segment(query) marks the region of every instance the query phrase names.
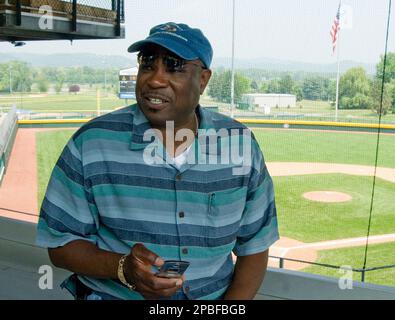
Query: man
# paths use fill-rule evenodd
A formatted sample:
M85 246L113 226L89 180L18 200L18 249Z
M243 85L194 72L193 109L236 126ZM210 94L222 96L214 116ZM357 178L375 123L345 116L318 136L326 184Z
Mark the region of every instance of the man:
M267 266L269 246L278 239L277 223L272 182L257 143L249 130L233 119L206 110L199 106L199 99L211 76L210 65L212 58L212 47L201 31L184 24L166 23L152 28L149 37L130 46L129 52L138 52L139 69L136 86L136 104L94 119L79 129L68 142L55 167L42 205L38 227L38 244L48 248L51 260L56 266L70 270L75 274L62 285L78 296L91 299L252 299L260 286ZM155 275L165 260L186 260L191 264L182 277L162 278ZM232 159L241 144L247 150L238 161L229 161L229 151ZM234 266L232 258L232 250L238 258Z

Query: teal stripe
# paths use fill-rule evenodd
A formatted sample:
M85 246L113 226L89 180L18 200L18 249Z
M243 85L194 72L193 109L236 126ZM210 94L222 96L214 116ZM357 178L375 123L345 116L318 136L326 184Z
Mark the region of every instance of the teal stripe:
M129 186L115 185L99 185L92 187L95 197L108 196L119 197L127 197L131 196L135 197L139 197L143 199L153 200L168 201L175 201L175 194L174 190L167 190L150 188L142 187Z
M76 225L85 222L94 222L98 227L97 234L80 237L73 234L51 229L43 219L39 220L37 243L45 247L58 247L77 239L87 240L105 250L127 254L137 241L153 241L143 245L164 259L180 259L192 262L184 276L193 284L191 294L198 299L216 299L225 292L226 288L219 289L212 283L219 280L209 275L220 275L228 279L231 275L231 262L229 258L232 251L240 255L253 254L264 250L278 238L276 213L264 211L274 198L273 185L263 162L263 157L256 140L252 141L252 171L245 171L238 177L226 175L235 169L235 164L186 164L181 168L182 178L179 184L174 180L178 170L167 164L158 164L153 168L144 162L143 153L146 142L133 145L132 141L140 142L141 136L149 126L148 121L138 107L133 106L107 114L89 122L89 129L77 132L69 142L65 155L71 159L66 171L73 175L73 169L83 175L86 183L94 181L94 186L89 189L73 181L58 166L54 169L46 196L46 209L56 211L57 220L50 222L60 230L69 220ZM142 297L111 280L85 278L86 283L96 290L124 299L141 299ZM227 117L200 109L201 127L216 129L244 126ZM245 137L224 137L221 142L223 146L227 144L226 152L236 151L238 159L243 149L240 141L246 142ZM217 149L208 151L195 139L196 152L201 159L209 157L217 159ZM244 226L245 239L252 237L247 243L241 243L241 239L234 239L238 226ZM133 132L111 130L114 126L121 129L132 127ZM161 237L173 245L155 244ZM189 243L188 252L183 253L184 248L177 243ZM253 226L256 221L264 223L261 229ZM148 178L156 183L156 188L149 187ZM54 218L55 213L46 212L49 221ZM114 232L121 232L125 241L118 238ZM266 178L258 185L261 173ZM163 145L160 141L157 149L163 151ZM140 181L137 185L123 185L124 181L131 184ZM128 178L124 180L117 173L125 174ZM265 219L264 213L268 214L273 219ZM102 181L117 181L110 185ZM180 211L184 212L183 218L178 215ZM95 127L95 121L101 128ZM134 123L127 123L130 118ZM228 240L233 242L224 245ZM220 190L227 186L228 190Z
M66 175L59 167L55 166L52 175L51 179L56 179L75 196L81 198L85 198L85 191L84 187L68 178ZM51 181L48 186L48 191L49 193L52 187Z
M98 128L93 128L91 129L86 131L75 139L75 144L76 142L77 147L81 147L81 144L84 143L84 144L91 140L103 140L110 141L123 142L129 144L130 142L131 136L131 132L115 131Z
M201 247L189 247L188 250L188 257L197 258L201 257L202 258L207 258L211 257L212 258L220 256L229 254L232 250L235 244L235 240L231 243L223 246L211 247L205 247L207 248Z
M227 205L230 203L238 201L241 199L245 198L247 188L246 187L242 187L242 188L231 189L224 191L219 191L215 192L215 197L213 201L213 205L218 206L222 206Z
M217 299L221 296L227 291L228 287L225 287L221 289L216 291L215 292L205 296L199 298L199 300L213 300Z

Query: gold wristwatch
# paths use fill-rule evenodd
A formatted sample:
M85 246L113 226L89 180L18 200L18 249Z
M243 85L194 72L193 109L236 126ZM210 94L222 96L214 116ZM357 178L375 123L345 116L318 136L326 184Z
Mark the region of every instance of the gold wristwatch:
M118 278L122 284L123 284L131 290L135 290L136 288L137 287L133 284L128 283L128 282L125 277L124 270L124 264L127 257L127 255L125 255L121 257L118 264L118 268L117 272Z

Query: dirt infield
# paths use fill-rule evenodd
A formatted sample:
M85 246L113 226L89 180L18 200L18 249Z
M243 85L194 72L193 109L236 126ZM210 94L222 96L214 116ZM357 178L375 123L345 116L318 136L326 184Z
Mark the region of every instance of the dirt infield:
M273 256L313 262L317 259L318 251L350 247L362 246L366 244L366 237L349 238L345 239L325 241L312 243L304 243L284 237L283 237L270 248L270 255ZM395 234L388 234L384 235L369 236L369 244L375 244L386 243L395 241ZM284 263L284 268L295 270L299 270L305 268L307 264L303 263L286 261ZM273 267L279 267L279 259L269 258L269 265Z
M32 222L36 222L37 218L33 214L37 215L38 210L37 199L38 188L37 183L36 143L35 132L29 129L19 129L17 133L13 148L10 157L9 164L0 189L0 215L15 219ZM15 212L11 212L1 209L1 208L30 213L31 215L22 214Z
M347 194L342 192L326 191L310 191L312 192L307 192L303 194L303 197L311 201L313 201L329 203L344 202L352 200L351 196Z
M38 222L38 209L37 196L38 192L37 177L36 142L35 133L41 131L60 130L57 128L49 128L35 129L18 129L8 166L4 179L0 188L0 216L31 222ZM10 211L3 209L10 209Z
M37 195L38 191L37 180L36 145L35 133L40 131L59 130L57 127L52 129L19 129L11 155L9 164L0 189L0 216L31 222L38 222L38 210ZM303 243L293 239L281 237L281 239L270 248L270 255L278 257L290 258L314 262L317 258L319 250L325 250L337 248L363 245L367 242L365 237L310 243ZM284 176L329 173L341 173L353 175L372 176L375 172L374 167L357 165L318 163L280 162L266 163L271 176ZM395 169L385 168L377 168L376 175L385 180L395 183ZM369 244L395 241L395 234L375 236L369 237ZM284 262L284 268L298 270L304 268L306 264L291 262ZM279 267L279 260L270 258L269 265L275 267Z
M268 162L267 165L269 171L272 176L281 176L304 175L328 173L339 173L352 175L369 176L373 176L375 171L374 166L357 165L326 163L314 163L292 162ZM376 176L384 180L395 183L395 169L390 168L376 167Z

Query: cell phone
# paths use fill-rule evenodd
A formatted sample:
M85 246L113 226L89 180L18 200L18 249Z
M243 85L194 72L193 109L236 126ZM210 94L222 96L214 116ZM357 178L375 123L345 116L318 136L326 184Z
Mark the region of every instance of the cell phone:
M160 277L169 278L176 278L181 277L188 267L190 263L186 261L176 260L166 260L162 266L161 267L158 273L156 273L156 276Z

